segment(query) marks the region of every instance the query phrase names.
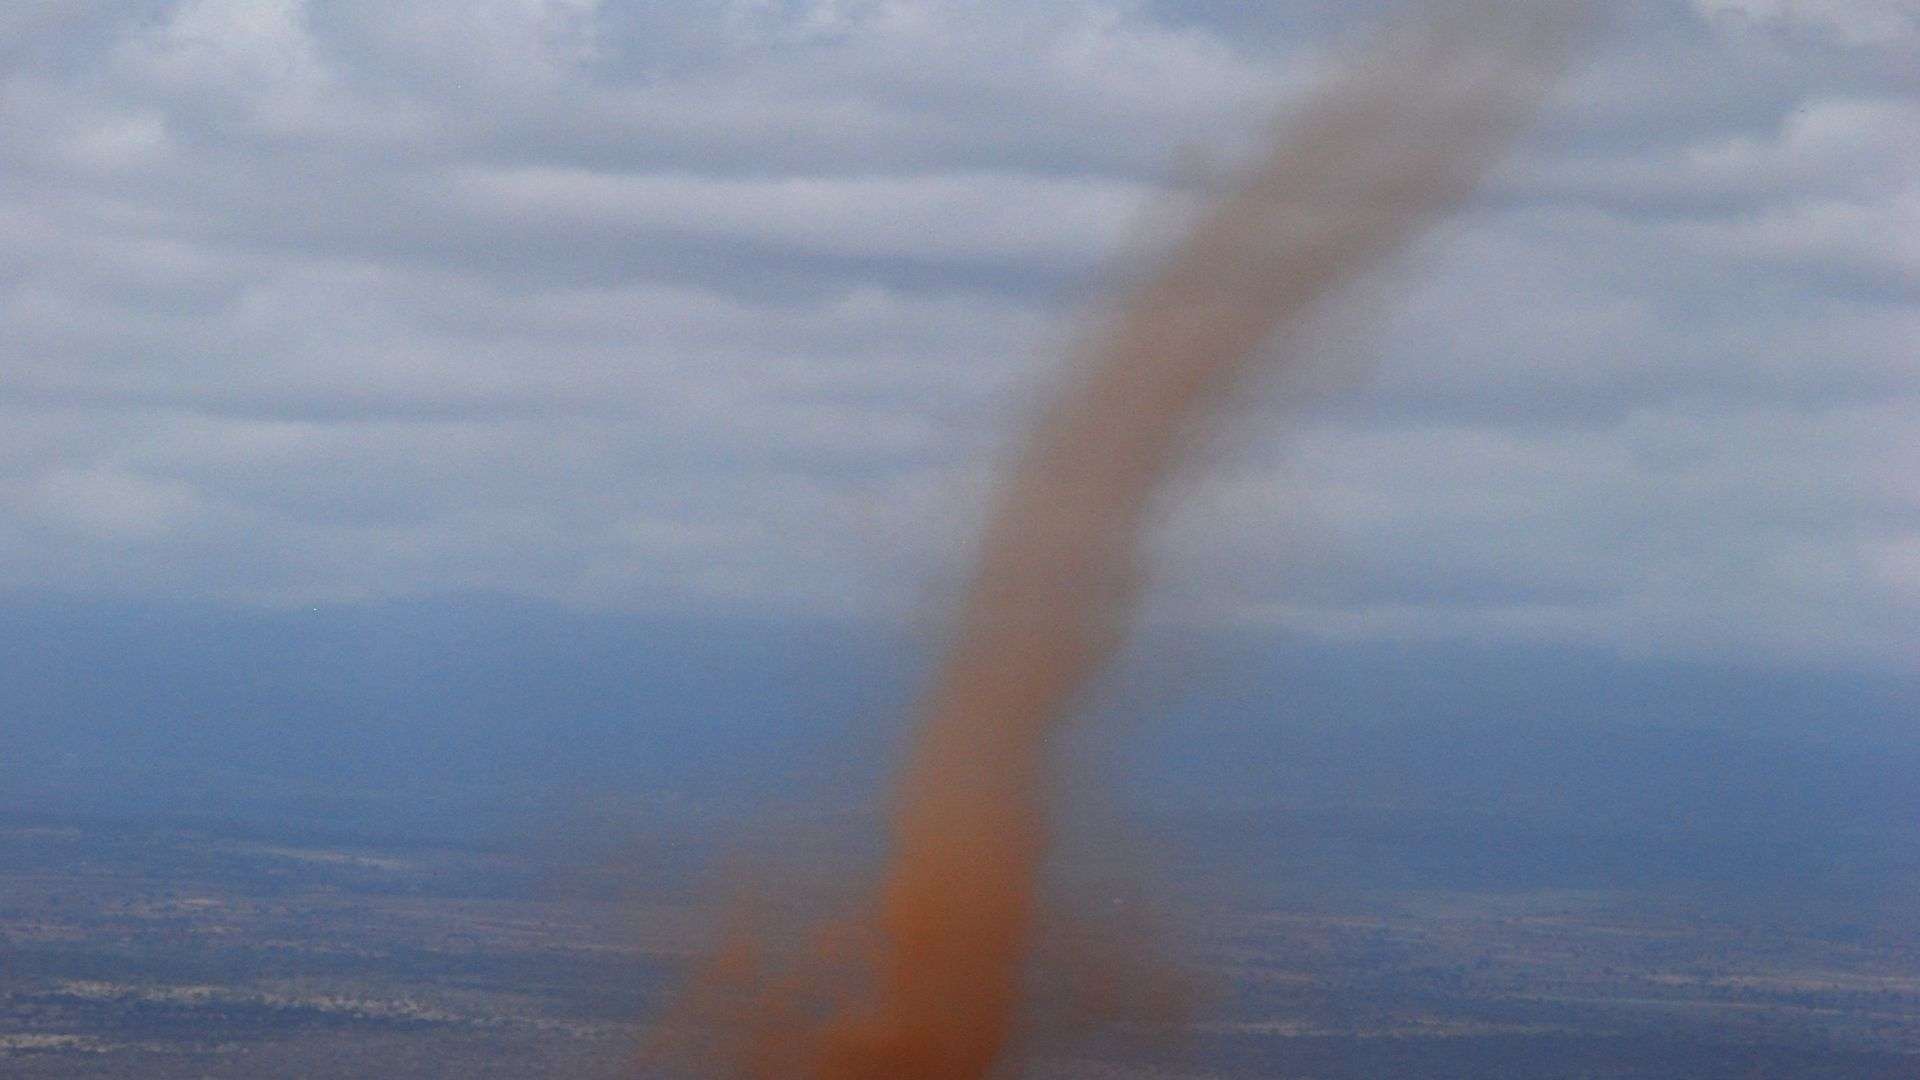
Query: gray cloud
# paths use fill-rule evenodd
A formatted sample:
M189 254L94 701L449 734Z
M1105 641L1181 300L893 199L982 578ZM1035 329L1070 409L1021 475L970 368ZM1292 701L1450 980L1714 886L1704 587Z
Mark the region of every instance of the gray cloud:
M168 0L115 4L42 0L0 13L0 368L0 586L289 602L489 589L603 605L900 612L965 551L985 477L1038 391L1088 289L1154 242L1185 190L1214 183L1267 117L1395 5L1295 4L1278 13L1206 1L496 0L405 4ZM1313 344L1321 383L1274 386L1243 417L1159 545L1172 617L1280 622L1316 634L1599 641L1625 649L1900 663L1920 613L1920 373L1920 157L1920 32L1907 5L1879 0L1634 0L1618 7L1586 60L1480 205L1334 317Z

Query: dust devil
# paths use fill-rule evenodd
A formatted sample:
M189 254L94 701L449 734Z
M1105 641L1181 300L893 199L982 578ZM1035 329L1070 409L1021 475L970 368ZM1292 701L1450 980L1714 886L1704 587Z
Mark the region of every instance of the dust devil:
M695 1025L692 1068L703 1074L757 1080L978 1080L1011 1068L1035 926L1037 889L1048 844L1050 753L1079 693L1121 640L1137 589L1135 565L1143 529L1183 454L1250 368L1289 362L1286 335L1343 286L1400 250L1470 194L1554 80L1567 20L1543 18L1538 5L1507 9L1483 5L1394 32L1349 60L1284 123L1236 187L1197 214L1185 235L1072 351L1058 392L996 494L972 576L953 617L951 641L922 698L913 750L896 783L890 852L867 905L834 934L839 954L792 967L769 964L763 942L733 941L698 976L682 1020Z

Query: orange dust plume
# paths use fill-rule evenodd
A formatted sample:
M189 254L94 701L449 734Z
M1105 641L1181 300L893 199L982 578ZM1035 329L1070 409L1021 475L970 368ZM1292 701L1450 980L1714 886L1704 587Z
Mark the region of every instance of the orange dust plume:
M810 967L773 976L756 935L742 934L712 962L690 1011L706 1024L696 1069L744 1080L976 1080L1004 1068L1018 1025L1047 832L1049 749L1082 688L1117 643L1131 607L1136 550L1150 510L1181 455L1238 376L1257 362L1285 362L1286 349L1265 347L1342 285L1396 251L1470 192L1550 85L1564 21L1541 19L1538 4L1504 11L1481 4L1472 15L1425 20L1353 58L1306 102L1236 189L1199 214L1186 236L1075 352L1067 380L998 494L950 645L924 698L916 744L898 784L890 854L867 914L823 933Z

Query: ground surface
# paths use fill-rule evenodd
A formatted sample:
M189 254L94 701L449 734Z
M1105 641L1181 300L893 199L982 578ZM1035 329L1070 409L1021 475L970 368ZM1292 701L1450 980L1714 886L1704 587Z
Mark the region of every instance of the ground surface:
M702 918L684 888L649 889L645 872L581 877L519 856L462 849L357 844L55 821L0 822L0 1076L32 1078L377 1077L609 1077L634 1074L633 1051L702 934ZM1796 920L1751 911L1738 916L1604 892L1420 892L1280 904L1195 896L1179 914L1199 1003L1179 1038L1143 1031L1049 1044L1026 1074L1039 1077L1570 1078L1920 1077L1920 948L1898 919Z

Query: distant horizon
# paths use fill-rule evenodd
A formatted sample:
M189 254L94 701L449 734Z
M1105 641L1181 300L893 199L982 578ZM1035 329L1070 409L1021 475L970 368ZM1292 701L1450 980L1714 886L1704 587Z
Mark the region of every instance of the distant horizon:
M10 718L0 740L0 810L431 839L498 841L597 806L602 830L650 820L712 836L806 806L846 813L879 788L930 641L917 627L583 614L545 603L474 597L274 611L196 602L24 601L0 596L0 674ZM1920 805L1920 744L1908 726L1915 681L1628 658L1591 650L1311 642L1268 635L1175 636L1177 651L1147 640L1093 700L1073 736L1129 793L1110 808L1152 822L1230 820L1235 813L1302 814L1302 828L1348 829L1366 792L1391 793L1415 822L1443 807L1463 818L1517 813L1542 841L1600 807L1615 818L1602 832L1656 847L1780 836L1777 870L1794 866L1796 840L1829 825L1851 835L1848 858L1907 859L1916 840L1900 827Z

